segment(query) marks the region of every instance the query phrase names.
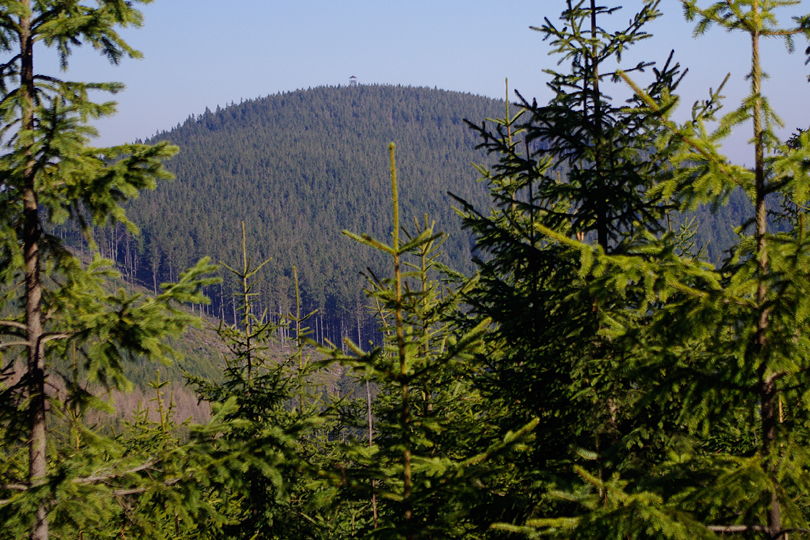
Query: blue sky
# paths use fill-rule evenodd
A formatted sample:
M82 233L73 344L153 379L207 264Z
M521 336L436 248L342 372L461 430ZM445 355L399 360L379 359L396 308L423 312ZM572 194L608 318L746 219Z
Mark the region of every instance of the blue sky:
M323 85L347 84L350 75L356 75L362 83L385 83L436 87L496 97L504 96L504 79L526 96L547 100L545 68L555 67L556 59L548 56L548 45L529 26L542 24L544 16L556 20L564 0L236 0L159 0L144 7L145 27L124 32L130 43L145 54L142 60L124 60L120 66L109 66L102 57L84 52L75 54L69 77L78 80L112 80L124 82L128 88L117 96L119 114L98 124L101 144L112 144L149 136L205 109L278 92ZM706 36L694 38L676 0L663 0L664 16L649 29L656 35L635 49L637 56L662 62L674 47L678 61L691 70L681 89L686 102L701 98L729 72L733 75L727 93L730 105L745 95L748 49L746 38L714 29ZM763 55L771 76L765 87L786 123L785 133L810 123L807 101L809 67L804 65L804 43L799 43L795 54L788 56L783 45L774 42L766 45ZM740 134L726 146L737 161L746 162L745 134ZM624 23L630 14L627 8L617 17L616 24ZM625 6L640 5L639 0L624 0Z

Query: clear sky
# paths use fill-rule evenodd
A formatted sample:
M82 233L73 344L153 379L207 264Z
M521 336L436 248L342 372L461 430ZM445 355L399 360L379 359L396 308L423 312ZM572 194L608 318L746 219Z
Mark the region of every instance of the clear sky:
M544 17L556 19L565 2L558 0L232 0L158 0L144 7L145 26L124 32L130 43L145 54L142 60L124 60L120 66L109 66L103 58L91 53L76 53L68 78L79 80L122 81L128 88L115 98L119 103L119 114L100 123L101 144L112 144L150 136L206 109L282 91L325 85L345 85L353 74L363 83L384 83L435 87L497 97L504 95L504 79L508 77L512 88L541 102L549 97L545 84L549 77L541 70L555 66L556 58L548 56L548 45L529 26L542 24ZM693 38L690 24L685 22L677 0L663 0L664 16L649 29L656 35L636 48L637 57L663 62L671 49L690 72L681 89L687 102L703 97L710 86L716 87L728 71L733 74L727 94L732 104L745 94L748 48L745 37L713 29L704 37ZM783 45L770 42L762 54L771 75L766 88L786 124L783 134L810 125L806 96L810 87L806 80L810 67L804 65L804 43L799 41L796 54L788 56ZM744 135L727 145L736 160L747 162ZM630 7L639 5L641 0L624 0L625 8L615 20L616 27L628 21ZM797 9L810 11L810 1Z

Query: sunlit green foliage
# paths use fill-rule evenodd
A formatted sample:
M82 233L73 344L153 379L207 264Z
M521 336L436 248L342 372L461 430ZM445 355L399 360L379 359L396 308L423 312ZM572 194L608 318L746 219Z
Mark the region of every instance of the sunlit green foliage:
M786 146L771 131L779 122L761 91L764 62L759 58L759 41L766 37L786 37L805 33L806 18L795 19L794 26L776 26L778 10L791 2L717 2L705 8L696 1L683 1L687 17L697 20L698 34L714 24L745 35L751 47L750 93L736 109L722 115L720 89L695 106L690 121L680 124L670 119L678 98L667 91L656 97L639 87L628 73L619 74L636 92L639 113L648 115L656 127L655 152L666 152L673 165L652 176L643 195L653 200L662 196L682 210L702 204L722 205L735 190L742 188L753 209L744 227L739 227L737 245L718 267L679 249L671 234L656 235L654 229L634 237L623 251L581 242L540 218L533 228L568 257L572 256L586 285L577 299L593 299L599 321L599 332L622 362L609 367L606 376L626 375L628 397L622 411L630 430L620 441L633 458L606 478L599 463L599 447L592 464L584 463L577 471L584 482L548 494L578 507L554 517L553 508L521 525L502 524L502 528L567 537L712 537L723 532L782 539L792 532L802 535L808 530L807 392L808 351L804 330L807 326L807 244L804 210L807 194L810 139L801 133ZM753 127L753 170L735 165L719 151L720 142L732 131ZM767 212L776 202L793 209L794 222L784 233L771 231Z
M484 319L462 333L455 331L450 321L463 292L472 286L469 282L456 291L434 277L445 269L436 258L442 238L431 222L414 221L415 229L410 233L400 224L397 174L393 143L389 146L393 211L391 243L365 235L345 233L358 242L386 254L391 266L389 278L370 275L369 297L376 303L385 338L382 346L366 351L347 339L350 354L333 351L331 358L358 370L375 383L379 392L375 401L376 433L368 445L361 439L346 449L350 465L346 473L349 484L379 501L379 516L374 516L371 533L379 536L397 538L476 536L488 525L471 511L483 497L492 471L491 459L513 449L537 424L531 421L485 448L478 448L476 412L487 406L471 385L470 362L481 349L483 335L489 323Z
M773 131L781 124L762 90L765 63L758 48L764 38L793 39L810 33L810 18L779 19L780 10L797 2L773 0L680 1L698 35L716 26L744 36L751 49L750 94L725 113L719 85L682 123L674 120L682 71L669 54L661 68L646 61L625 66L622 55L643 39L664 4L645 0L617 31L606 30L624 12L591 0L565 0L559 24L547 19L538 29L567 70L550 71L551 101L506 103L503 118L471 124L493 163L479 167L490 201L459 195L460 213L475 242L444 236L430 219L401 220L400 210L418 215L431 200L409 195L426 168L437 174L450 155L437 149L460 120L441 106L384 105L375 96L423 96L431 92L365 87L330 89L351 101L337 118L387 113L382 130L409 123L437 123L426 161L401 168L412 184L401 198L393 143L389 148L392 220L370 219L387 214L385 189L362 173L370 189L353 189L349 204L325 213L336 227L339 215L358 219L366 234L344 233L361 246L336 243L312 259L305 226L324 228L315 213L334 199L322 194L321 173L335 180L344 147L320 133L297 134L290 153L270 155L250 137L265 127L249 114L268 104L284 119L303 94L313 98L303 106L331 111L324 89L278 96L199 116L178 128L192 146L201 134L227 130L232 144L219 154L232 181L250 157L252 176L274 169L293 170L309 145L328 158L307 160L306 178L272 200L273 216L294 196L305 195L316 210L293 214L253 264L246 238L260 238L265 214L242 225L241 264L230 267L229 287L220 290L221 339L227 352L220 378L188 377L214 413L204 426L176 421L165 381L151 383L152 405L116 426L95 423L100 411L110 410L106 392L130 389L125 362L175 359L168 341L196 321L181 304L203 304L213 268L206 260L180 273L181 245L157 245L173 222L153 223L146 246L154 297L114 287L116 262L103 259L92 235L109 225L137 230L124 211L132 199L168 176L161 163L176 151L166 144L92 148L87 122L113 110L88 98L94 90L118 91L118 85L65 82L33 71L33 42L56 49L65 68L74 47L88 43L114 62L137 53L121 40L116 29L141 23L135 1L0 1L0 48L10 56L0 71L3 152L0 156L0 436L0 538L71 538L477 538L486 537L629 538L800 537L810 534L810 244L806 223L810 184L810 132L799 130L784 144ZM744 217L724 258L705 249L683 213L728 205ZM311 330L316 305L356 316L357 340L344 339L339 349ZM752 127L753 169L735 165L719 151L727 135ZM367 260L367 309L378 326L367 333L350 269ZM447 241L455 253L475 253L478 273L467 279L444 264ZM53 231L80 230L92 256L78 259ZM130 206L154 221L176 199L157 195L144 206ZM266 256L290 248L291 272L277 265L271 287ZM634 93L621 104L608 97L617 84ZM209 184L200 159L185 171ZM248 205L268 206L258 183ZM216 209L207 206L197 213L209 229ZM359 174L376 161L366 157L348 168ZM124 270L136 277L144 265L130 258ZM177 283L156 284L162 273L177 274ZM426 181L420 185L429 194L443 183ZM193 248L217 245L208 235Z
M130 454L128 448L82 424L87 410L104 407L99 391L130 387L121 365L130 358L170 361L173 354L165 342L195 320L180 308L182 303L206 301L199 291L213 281L205 275L212 267L204 261L178 276L178 282L164 285L155 297L110 290L106 283L118 274L112 263L95 254L81 261L51 231L70 218L85 230L119 222L135 232L121 205L170 176L161 163L177 151L167 143L95 148L88 141L95 132L87 122L114 112L111 102L95 103L90 97L94 91L117 92L119 84L74 82L36 71L38 46L57 50L64 70L75 47L90 45L113 62L139 55L120 38L119 29L140 24L141 15L133 2L102 0L91 5L74 1L18 1L0 2L0 46L5 57L0 74L3 149L0 159L0 277L3 286L0 301L3 364L2 435L1 519L3 535L46 539L50 528L69 537L85 526L96 527L127 504L114 494L167 484L174 458ZM88 502L84 509L76 507L81 499Z

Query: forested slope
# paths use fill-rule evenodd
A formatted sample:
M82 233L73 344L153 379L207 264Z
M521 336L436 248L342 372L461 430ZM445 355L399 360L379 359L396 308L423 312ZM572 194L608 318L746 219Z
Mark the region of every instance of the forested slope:
M256 284L259 305L273 316L287 314L293 301L292 268L297 266L306 310L320 310L314 325L318 339L356 333L356 323L365 319L361 306L362 271L379 263L374 255L356 252L340 232L344 229L385 237L389 211L385 144L395 140L399 149L403 215L407 223L426 214L437 221L437 229L451 233L444 250L451 267L466 272L472 271L469 234L461 230L448 190L479 208L487 208L486 192L471 164L487 162L476 134L464 124L465 119L475 123L503 114L503 102L475 95L433 89L396 86L359 85L348 87L321 87L258 98L192 116L172 130L158 134L150 142L168 140L182 149L167 165L177 178L133 202L127 211L144 232L136 241L121 232L99 231L102 248L117 259L127 275L150 287L177 277L178 272L206 254L216 261L234 264L239 260L240 221L245 221L255 260L273 259ZM721 247L731 244L731 227L739 223L730 210L719 216L698 212L698 245L708 245L710 258L717 260ZM208 290L213 301L208 314L233 319L232 282L224 271L225 285Z
M474 149L478 141L464 123L465 118L477 121L500 114L503 105L495 100L467 94L422 88L364 85L353 87L324 87L269 96L193 116L173 130L157 135L154 140L170 140L182 150L167 166L178 178L132 204L128 212L144 231L136 270L138 278L146 284L168 279L202 255L210 255L217 261L232 263L238 260L240 220L245 220L255 258L274 258L259 287L261 304L272 312L287 312L291 296L291 267L298 266L306 306L325 310L330 319L354 307L363 283L358 273L376 262L359 257L340 233L343 228L385 236L389 206L384 145L393 140L400 146L403 215L413 217L429 214L442 230L454 232L445 247L455 267L469 271L470 245L451 209L447 190L483 205L486 191L477 181L471 163L485 161L485 154ZM229 305L220 310L220 290L214 290L215 311L228 315ZM221 296L229 300L227 280Z

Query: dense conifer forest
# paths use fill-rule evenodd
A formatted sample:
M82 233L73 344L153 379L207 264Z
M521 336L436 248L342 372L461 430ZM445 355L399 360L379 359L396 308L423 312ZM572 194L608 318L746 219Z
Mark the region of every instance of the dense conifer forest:
M316 339L338 341L348 335L374 333L374 324L363 305L361 272L380 269L380 256L353 253L340 231L348 228L382 236L388 229L384 150L388 141L396 140L400 151L400 176L403 188L402 211L413 219L428 215L448 236L441 258L455 270L468 274L473 272L474 239L462 229L450 193L482 209L488 205L486 187L478 180L473 164L485 165L489 160L475 132L464 121L477 124L503 115L504 102L469 94L424 88L361 85L342 87L323 87L269 96L203 112L146 142L170 141L182 150L165 165L177 178L127 205L128 214L142 229L139 238L128 235L123 227L96 232L103 253L116 260L127 277L153 289L161 282L175 279L179 271L205 255L222 262L238 259L239 224L244 220L249 237L258 239L254 254L273 259L256 284L257 306L277 319L288 313L293 300L292 267L298 268L304 310L318 310ZM704 207L686 214L695 220L695 248L703 248L710 260L719 260L723 250L732 244L733 228L744 222L745 202L740 193L734 193L730 204L719 209ZM209 315L231 322L235 321L233 293L237 284L224 272L224 282L206 290L213 302L204 308ZM683 221L673 212L673 221Z
M481 119L497 115L504 107L498 101L473 95L422 88L360 85L353 87L325 87L274 95L195 115L171 131L157 135L151 142L168 140L182 149L166 166L177 178L131 204L127 210L143 231L136 274L145 284L171 279L200 256L209 255L219 262L237 258L240 221L244 221L250 238L256 239L255 256L274 259L257 282L258 304L275 315L288 313L292 300L292 266L297 266L305 308L316 309L329 327L323 334L336 341L356 325L358 305L362 298L360 273L368 267L379 270L380 258L352 253L340 230L349 229L384 235L387 215L385 148L388 141L397 140L402 152L403 211L416 218L428 213L445 230L455 232L445 245L447 257L464 271L471 271L471 239L462 232L451 206L448 190L483 205L487 191L476 180L472 163L487 161L484 151L477 151L475 135L464 125L464 118ZM222 291L213 288L211 312L233 321L232 280L226 279ZM363 324L366 310L360 309ZM341 335L340 322L346 327Z
M762 85L768 63L759 51L764 39L786 39L788 54L810 37L810 16L778 17L787 1L749 0L644 0L624 9L590 0L559 0L560 16L532 27L558 66L548 72L552 98L542 104L517 94L504 102L437 90L361 85L285 93L206 112L149 141L102 148L91 146L92 120L113 113L113 104L92 98L120 86L67 80L76 48L90 47L112 62L140 55L119 32L141 24L140 1L0 0L0 141L0 539L99 538L756 538L783 540L810 536L810 243L806 223L810 184L810 134L804 117L786 141L775 134L781 124ZM649 25L676 3L697 35L725 30L736 36L749 61L748 94L740 103L724 103L722 84L693 105L680 103L679 88L686 73L675 53L627 65L625 51L643 48ZM202 343L181 344L215 338L220 364L183 374L188 388L211 412L199 419L178 420L175 388L159 374L134 389L133 377L202 353ZM751 168L734 163L720 152L723 137L738 131L750 133ZM121 420L111 396L136 392L145 400ZM47 47L59 52L65 72L41 73L40 54ZM617 84L632 91L629 102L610 98ZM458 222L449 217L447 190L452 191ZM684 122L673 113L692 106Z

